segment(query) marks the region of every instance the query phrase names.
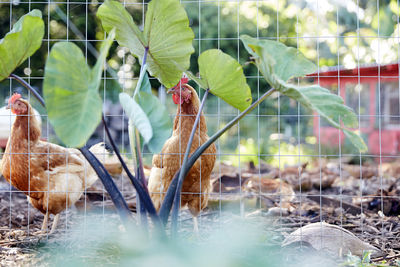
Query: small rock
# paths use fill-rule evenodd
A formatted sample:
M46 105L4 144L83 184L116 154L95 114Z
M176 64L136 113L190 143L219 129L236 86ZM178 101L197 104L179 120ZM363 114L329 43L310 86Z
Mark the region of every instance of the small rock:
M340 216L344 214L346 214L346 212L343 208L339 207L337 208L335 208L334 213L336 216Z
M289 210L287 208L273 207L271 208L269 208L267 213L265 214L268 216L276 216L274 217L283 216L288 216L289 214Z
M372 251L372 254L376 254L380 252L380 250L369 244L361 240L349 231L341 227L323 222L316 222L318 223L313 223L300 228L293 232L283 241L282 246L287 246L299 243L305 242L311 245L315 249L325 251L338 256L347 255L349 252L354 255L362 256L364 251Z

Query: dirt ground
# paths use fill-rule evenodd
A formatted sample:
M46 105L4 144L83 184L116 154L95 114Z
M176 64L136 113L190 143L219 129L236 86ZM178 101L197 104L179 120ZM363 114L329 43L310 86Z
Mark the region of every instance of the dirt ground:
M303 226L316 222L324 222L339 226L348 230L359 238L380 250L372 259L373 263L386 261L387 266L395 265L400 257L400 203L397 180L400 173L397 169L397 163L386 163L380 166L373 164L360 166L334 161L316 163L315 165L291 166L282 170L263 164L257 169L252 163L245 167L239 168L224 164L216 166L212 177L213 187L208 208L201 213L199 220L200 229L209 227L222 220L230 220L234 217L251 218L255 216L261 219L264 229L274 234L270 242L279 245L290 233ZM29 266L46 265L46 255L40 254L37 248L55 240L63 233L67 232L85 219L85 213L92 212L115 217L114 209L111 201L99 182L72 208L62 213L60 223L54 235L38 234L44 216L29 205L25 195L11 187L3 178L0 182L0 266ZM116 183L122 191L132 211L136 210L136 198L129 180L125 177L118 177ZM180 227L189 231L193 228L191 218L187 211L182 211Z

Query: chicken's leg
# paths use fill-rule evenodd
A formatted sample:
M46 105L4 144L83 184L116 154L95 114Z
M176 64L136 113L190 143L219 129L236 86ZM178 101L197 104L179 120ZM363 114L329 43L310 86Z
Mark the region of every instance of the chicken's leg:
M48 219L49 215L47 211L45 215L44 214L43 224L42 222L41 232L44 233L47 231L47 227Z
M197 216L193 216L194 233L197 235L199 232L198 223Z
M58 214L56 215L55 216L53 222L52 227L49 233L50 234L54 233L55 230L57 226L59 221L59 217L60 215Z

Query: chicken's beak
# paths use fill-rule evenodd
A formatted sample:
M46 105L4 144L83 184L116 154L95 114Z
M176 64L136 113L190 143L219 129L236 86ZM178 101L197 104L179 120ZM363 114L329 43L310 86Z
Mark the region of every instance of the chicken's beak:
M167 92L167 94L170 94L175 92L175 88L173 87L174 88L170 88Z

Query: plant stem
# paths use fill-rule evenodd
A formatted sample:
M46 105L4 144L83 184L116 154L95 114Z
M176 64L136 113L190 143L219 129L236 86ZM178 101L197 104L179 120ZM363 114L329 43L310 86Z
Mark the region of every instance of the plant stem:
M140 75L136 86L135 89L134 94L133 96L136 101L136 96L140 90L141 85L144 77L144 75L147 70L147 64L145 63L141 69Z
M140 145L140 137L138 129L136 127L135 132L136 150L138 162L138 164L137 169L138 167L139 180L141 181L144 188L148 193L147 185L147 182L145 178L144 172L143 163Z
M12 75L8 76L16 80L27 89L31 92L33 93L33 94L44 108L45 106L45 102L43 98L40 95L33 87L20 77L14 74L10 74Z
M101 180L106 189L110 196L122 220L124 221L129 218L131 218L131 214L127 204L122 196L121 192L120 192L109 174L105 168L100 162L92 153L87 147L78 148L84 156L91 165Z
M134 156L134 167L136 171L136 175L148 195L148 191L146 181L144 174L142 157L140 147L140 138L139 133L137 129L131 120L129 120L129 135L131 151ZM140 90L144 76L147 70L147 63L146 65L148 50L150 49L146 46L144 53L138 81L134 93L133 98L136 102L138 97L136 97ZM147 225L147 214L144 205L143 201L143 197L139 195L138 199L140 216L142 226Z
M131 150L132 158L132 162L134 170L138 169L137 168L137 161L135 143L135 127L132 120L130 119L129 118L128 127L128 131L129 143Z
M212 136L202 145L198 148L196 150L188 160L187 164L182 166L180 170L175 174L174 178L170 184L163 202L160 210L159 215L163 223L166 225L168 218L176 191L179 178L181 175L181 171L183 177L186 177L187 173L204 151L222 135L241 120L241 119L255 108L263 101L274 92L277 90L272 87L250 106L231 121L227 125Z
M147 229L148 223L147 216L147 212L143 202L143 200L138 194L137 200L139 201L137 201L139 208L140 222L141 226L145 229Z
M150 48L146 47L144 53L142 64L140 71L139 79L138 80L133 96L135 100L135 98L137 94L140 90L141 85L145 74L147 70L147 63L146 65L148 51L149 49Z
M138 129L136 127L135 132L136 151L137 155L138 163L136 171L136 175L141 183L143 187L146 191L148 195L148 193L147 184L144 173L142 158L141 153L140 142L140 138ZM145 209L142 197L139 196L139 203L140 217L142 226L148 225L147 224L147 216L146 209Z
M143 202L143 206L146 208L150 215L155 225L160 226L161 226L160 220L158 215L153 204L149 195L145 189L143 187L140 181L134 177L130 171L129 170L126 164L120 155L118 147L115 144L112 138L107 125L105 121L104 116L102 116L102 121L106 131L106 133L110 141L111 145L121 164L136 190L139 196L139 197Z
M256 101L244 111L227 124L224 128L220 130L212 136L202 145L194 152L192 156L189 160L189 164L194 164L198 157L214 142L222 135L233 126L237 124L243 117L249 113L255 108L269 96L277 90L273 88L272 88L265 93Z
M176 234L177 232L177 222L180 204L180 201L181 191L184 179L186 174L182 172L180 172L178 180L178 182L175 194L174 205L172 213L172 220L171 225L172 229L172 233ZM207 89L204 95L195 120L189 139L184 156L181 169L182 168L186 168L191 148L195 133L197 129L205 102L209 92L209 89Z

